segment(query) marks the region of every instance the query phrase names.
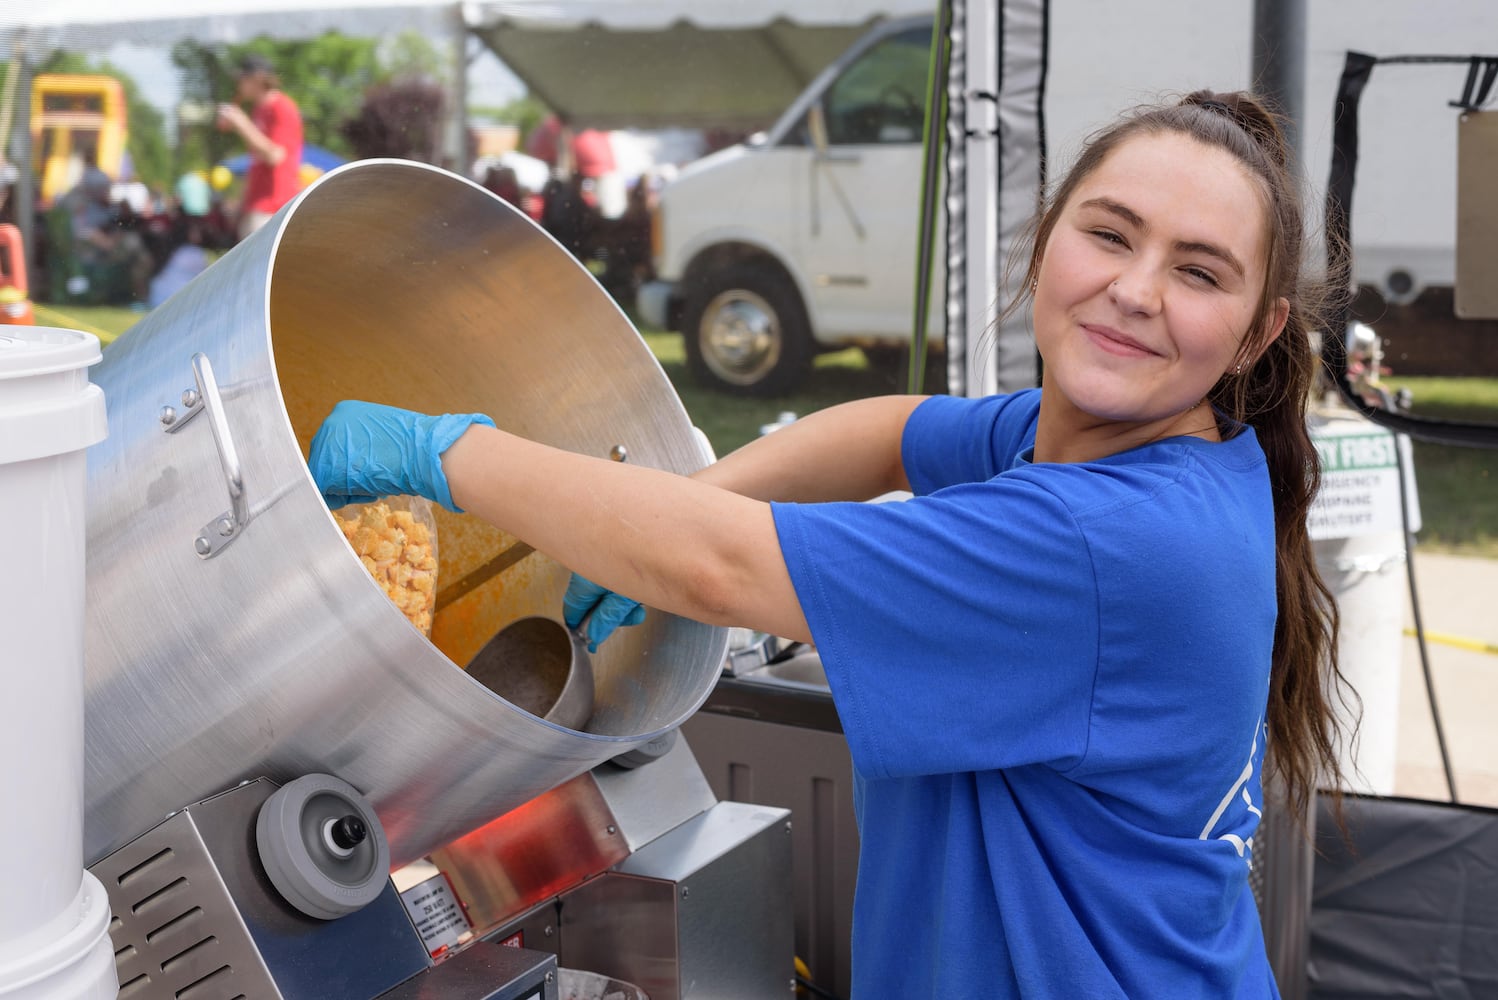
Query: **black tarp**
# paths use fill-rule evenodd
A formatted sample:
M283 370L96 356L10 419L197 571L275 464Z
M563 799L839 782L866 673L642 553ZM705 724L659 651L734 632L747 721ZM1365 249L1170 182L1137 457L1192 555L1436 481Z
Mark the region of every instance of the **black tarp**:
M1312 903L1309 975L1312 998L1491 1000L1498 997L1498 810L1416 800L1348 796L1344 801L1351 846L1344 843L1325 800L1320 803Z

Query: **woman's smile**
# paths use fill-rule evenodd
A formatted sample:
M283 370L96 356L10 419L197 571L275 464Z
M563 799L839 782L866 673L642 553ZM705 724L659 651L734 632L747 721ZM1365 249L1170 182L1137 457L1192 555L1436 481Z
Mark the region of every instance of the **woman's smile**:
M1153 350L1137 339L1113 327L1097 323L1083 322L1080 327L1103 352L1127 358L1150 357L1161 356L1160 352Z

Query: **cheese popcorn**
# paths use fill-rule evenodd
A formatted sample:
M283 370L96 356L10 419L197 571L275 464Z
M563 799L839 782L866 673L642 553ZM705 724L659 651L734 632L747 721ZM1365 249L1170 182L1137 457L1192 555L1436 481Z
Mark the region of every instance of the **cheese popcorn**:
M437 566L434 535L430 525L407 509L394 509L385 501L348 509L353 516L337 518L344 535L365 568L395 606L424 634L430 635L436 592L435 579Z

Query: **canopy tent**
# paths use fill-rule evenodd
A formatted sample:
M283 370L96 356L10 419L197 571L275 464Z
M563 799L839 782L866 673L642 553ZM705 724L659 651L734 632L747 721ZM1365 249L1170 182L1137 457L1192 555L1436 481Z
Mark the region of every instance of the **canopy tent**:
M543 101L573 126L598 128L700 126L746 129L768 126L814 78L874 22L887 17L933 11L935 0L762 0L756 4L728 0L565 0L559 3L491 3L466 5L468 27Z
M934 0L656 0L491 0L464 3L436 0L216 0L210 11L188 14L179 0L136 0L125 8L112 0L57 0L0 13L0 52L23 51L35 58L57 48L92 52L120 43L167 45L185 39L221 44L243 42L265 33L282 38L313 37L330 30L376 36L408 28L432 34L470 32L478 37L540 98L574 126L599 128L715 125L730 128L768 124L812 78L876 19L934 9Z

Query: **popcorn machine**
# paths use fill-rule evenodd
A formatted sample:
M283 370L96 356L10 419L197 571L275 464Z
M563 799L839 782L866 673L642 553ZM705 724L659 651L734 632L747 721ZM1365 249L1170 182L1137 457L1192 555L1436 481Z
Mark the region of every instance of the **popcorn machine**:
M457 176L410 161L361 161L325 175L272 221L114 344L93 374L109 405L109 437L88 454L84 859L109 894L121 997L421 997L549 999L561 995L749 998L785 994L792 975L789 813L715 799L678 727L708 695L725 656L725 631L653 611L645 625L622 632L591 659L592 711L572 727L496 693L497 685L464 669L503 628L524 617L558 618L567 570L479 520L437 510L436 602L429 637L412 625L359 562L304 465L310 437L336 400L358 397L428 412L488 412L502 428L570 450L689 473L709 460L660 367L621 312L565 250L504 202ZM518 652L500 673L533 669Z

